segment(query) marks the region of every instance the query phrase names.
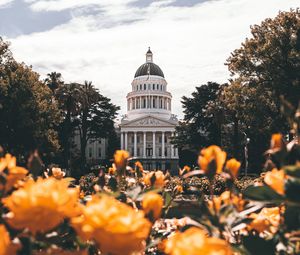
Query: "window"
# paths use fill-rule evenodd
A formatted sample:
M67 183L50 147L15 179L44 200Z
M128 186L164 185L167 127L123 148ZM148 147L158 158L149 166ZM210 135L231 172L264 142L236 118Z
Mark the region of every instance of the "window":
M89 151L89 158L92 158L92 148L90 146Z
M98 148L98 156L100 159L102 155L101 152L101 148Z
M148 84L148 90L152 89L151 88L151 84Z
M162 155L162 148L159 148L159 157L163 156Z
M153 90L155 90L155 84L153 84Z
M163 137L159 136L159 143L162 143L162 138Z
M140 90L142 90L142 84L140 84Z
M155 98L154 100L153 98L153 108L156 108L156 103L155 105L156 101Z
M137 135L137 143L140 143L140 137L141 136Z
M101 140L102 139L98 140L98 144L101 144Z
M138 86L137 84L136 89L138 92Z
M144 84L144 90L146 90L146 84Z
M159 84L157 84L157 90L159 90Z
M143 99L143 108L146 108L146 99Z

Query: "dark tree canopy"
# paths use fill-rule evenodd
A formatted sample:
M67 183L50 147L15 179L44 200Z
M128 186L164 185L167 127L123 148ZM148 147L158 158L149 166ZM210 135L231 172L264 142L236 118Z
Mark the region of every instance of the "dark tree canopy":
M298 104L300 95L300 9L296 9L288 12L279 12L278 16L273 19L269 18L265 20L259 25L255 25L251 27L252 38L247 38L240 48L235 50L227 60L228 67L233 77L237 77L244 82L252 86L262 86L266 88L274 94L274 101L279 105L279 96L282 95L295 106Z

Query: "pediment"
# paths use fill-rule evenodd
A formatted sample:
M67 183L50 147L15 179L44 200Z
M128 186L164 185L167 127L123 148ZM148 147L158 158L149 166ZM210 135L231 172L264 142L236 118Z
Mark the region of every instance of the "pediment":
M123 127L154 127L152 126L161 127L167 127L176 126L176 123L166 120L162 119L152 116L145 116L147 117L143 117L133 120L129 121L126 123L122 124Z

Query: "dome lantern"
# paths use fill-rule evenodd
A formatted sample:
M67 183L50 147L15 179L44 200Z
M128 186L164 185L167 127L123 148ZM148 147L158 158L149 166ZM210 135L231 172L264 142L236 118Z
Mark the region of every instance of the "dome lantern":
M149 62L152 63L153 61L153 54L150 49L150 47L149 47L147 52L146 55L146 62L149 63Z

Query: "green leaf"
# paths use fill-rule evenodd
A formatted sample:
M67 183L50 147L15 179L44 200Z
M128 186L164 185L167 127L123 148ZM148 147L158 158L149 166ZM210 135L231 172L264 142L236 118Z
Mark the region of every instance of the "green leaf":
M284 199L285 198L274 191L274 190L269 187L265 185L266 186L250 186L246 188L243 192L243 193L246 198L258 201L278 202L282 202Z

